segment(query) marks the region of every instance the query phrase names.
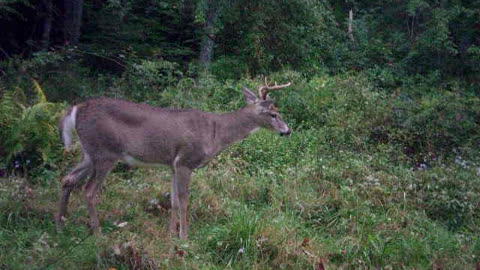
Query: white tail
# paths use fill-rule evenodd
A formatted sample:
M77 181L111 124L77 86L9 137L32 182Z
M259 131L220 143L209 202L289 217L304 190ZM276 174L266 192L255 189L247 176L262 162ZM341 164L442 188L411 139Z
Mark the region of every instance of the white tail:
M76 118L77 112L77 108L75 105L65 116L62 120L61 125L62 139L64 144L67 151L69 151L72 149L73 141L73 132L75 128Z

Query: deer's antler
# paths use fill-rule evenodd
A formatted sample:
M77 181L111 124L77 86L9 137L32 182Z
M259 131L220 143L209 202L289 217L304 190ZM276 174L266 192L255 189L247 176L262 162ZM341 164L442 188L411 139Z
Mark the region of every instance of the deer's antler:
M268 85L268 81L266 76L265 78L265 84L258 87L259 96L262 100L266 100L268 93L273 90L277 90L290 86L291 84L290 82L285 84L277 85L275 81L275 85L271 86Z

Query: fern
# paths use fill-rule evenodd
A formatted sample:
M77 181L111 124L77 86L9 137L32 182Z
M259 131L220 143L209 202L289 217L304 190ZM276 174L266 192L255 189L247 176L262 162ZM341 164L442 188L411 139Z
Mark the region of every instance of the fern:
M55 124L63 105L48 102L45 94L38 81L32 80L33 90L35 94L33 105L28 105L25 93L22 89L16 88L12 91L5 91L0 101L0 138L5 154L6 154L3 161L7 164L18 154L23 152L29 155L33 154L39 156L42 163L49 162L55 157L54 152L58 150L58 131Z
M15 102L13 96L13 92L4 91L3 95L0 101L0 137L1 141L5 142L5 140L11 132L11 130L18 120L18 112L20 108Z
M37 81L33 79L32 82L34 87L33 87L37 95L38 101L38 103L47 103L47 100L45 94L43 90Z

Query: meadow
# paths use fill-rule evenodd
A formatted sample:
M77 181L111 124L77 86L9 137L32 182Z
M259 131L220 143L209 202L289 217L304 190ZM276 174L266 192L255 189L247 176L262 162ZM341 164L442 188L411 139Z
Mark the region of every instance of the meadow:
M190 107L208 111L225 112L240 108L244 103L240 89L243 85L254 88L262 82L261 78L219 81L213 77L205 77L199 82L186 77L167 82L161 91L140 91L152 81L132 75L126 80L110 81L102 76L86 79L80 76L43 78L42 83L26 79L16 82L19 87L3 93L0 115L5 127L1 135L6 139L3 152L25 153L9 159L0 183L0 269L359 269L475 269L480 257L480 160L478 156L480 100L466 91L456 91L456 85L429 88L416 81L395 91L387 91L368 80L363 74L319 75L308 79L293 70L271 74L271 79L279 82L291 81L294 86L271 94L293 132L288 138L263 129L226 150L192 176L189 207L190 235L184 242L168 234L170 173L169 168L149 169L118 165L105 182L97 202L103 235L94 237L88 230L88 215L81 191L75 192L71 200L65 229L57 232L53 217L57 210L60 187L59 180L79 158L78 147L71 156L64 156L55 122L69 104L54 99L71 84L82 85L85 92L147 102L154 105L185 108Z

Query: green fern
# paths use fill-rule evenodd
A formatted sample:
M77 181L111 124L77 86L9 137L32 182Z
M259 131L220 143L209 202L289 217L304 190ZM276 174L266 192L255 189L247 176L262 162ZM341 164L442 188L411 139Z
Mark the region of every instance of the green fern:
M19 108L18 104L14 100L13 95L14 97L13 91L4 91L3 95L0 100L0 135L1 141L5 142L9 134L11 134L13 126L15 126L18 120L18 114Z
M40 85L37 81L33 79L33 81L32 79L33 87L37 95L38 101L38 103L47 103L47 99L43 90Z
M33 91L35 94L33 106L28 104L25 93L22 89L16 88L11 91L5 91L0 101L0 137L5 154L3 162L7 165L14 156L22 152L29 154L34 154L38 155L43 163L51 161L55 157L54 152L58 150L58 132L55 122L64 105L48 102L45 94L39 83L33 79Z

